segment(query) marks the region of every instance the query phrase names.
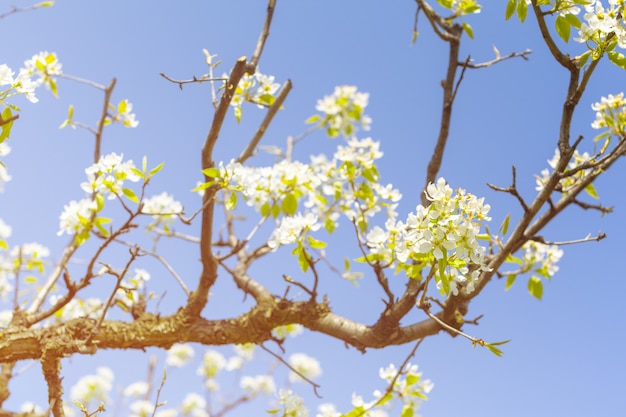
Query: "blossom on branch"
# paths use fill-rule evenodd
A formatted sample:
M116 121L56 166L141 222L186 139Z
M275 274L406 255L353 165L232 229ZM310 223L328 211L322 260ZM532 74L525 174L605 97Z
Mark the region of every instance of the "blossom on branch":
M139 181L139 177L132 170L136 168L132 160L123 161L123 154L112 153L107 155L101 156L99 161L85 170L89 181L81 183L82 189L88 193L99 193L111 200L123 195L124 183L127 180L133 182Z
M342 135L346 138L350 138L360 129L369 130L371 122L371 118L363 113L368 104L369 94L356 91L358 87L345 85L336 87L332 95L326 96L317 102L316 109L323 114L310 117L306 123L314 123L321 127L326 128L327 135L332 138Z

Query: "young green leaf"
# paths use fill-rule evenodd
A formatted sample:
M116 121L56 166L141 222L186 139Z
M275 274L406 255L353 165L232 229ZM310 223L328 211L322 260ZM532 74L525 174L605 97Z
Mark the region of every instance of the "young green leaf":
M286 195L282 202L282 211L287 215L294 216L297 211L298 207L298 203L297 199L293 193L291 193Z
M164 166L164 163L162 163L160 164L154 168L150 170L149 176L151 177L158 173Z
M220 178L220 171L218 168L212 167L211 168L207 168L202 170L202 172L206 177L211 178Z
M464 22L463 21L462 26L464 31L465 31L469 38L473 40L474 39L474 35L472 27L468 24Z
M327 245L327 243L316 239L310 236L307 236L308 241L311 248L317 249L321 249L326 247Z
M135 193L132 189L128 188L123 188L122 191L125 196L130 200L136 203L139 203L139 201Z
M507 234L509 226L510 220L510 213L508 213L499 228L499 233L503 235L503 236Z
M525 0L519 0L517 4L517 13L519 20L523 23L527 17L528 7Z
M516 274L509 274L507 277L506 283L505 286L505 290L509 290L515 281L515 280L517 276Z
M506 7L505 16L505 20L509 20L512 16L515 13L517 4L517 0L509 0Z
M540 300L542 299L543 291L543 286L542 282L540 278L532 275L528 282L528 289L531 295Z
M599 197L597 193L593 184L591 183L585 187L585 191L593 198L595 199L599 199Z
M568 20L563 17L559 15L559 16L556 17L555 22L555 27L558 35L567 43L568 43L570 35L570 24Z

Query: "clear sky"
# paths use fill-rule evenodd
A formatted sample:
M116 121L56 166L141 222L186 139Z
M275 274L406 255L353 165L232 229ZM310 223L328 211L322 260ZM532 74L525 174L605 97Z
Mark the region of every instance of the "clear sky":
M501 358L445 333L425 340L413 361L436 386L421 410L423 416L454 417L460 415L490 417L619 415L626 386L624 285L625 228L624 167L620 160L596 185L602 204L615 207L614 213L602 218L597 212L570 208L543 232L548 241L568 241L606 231L605 241L565 247L558 274L545 287L543 302L529 296L523 276L507 293L502 282L494 282L471 304L468 319L483 314L479 327L465 326L467 331L486 340L512 339ZM220 56L219 74L229 71L238 56L251 55L264 18L265 2L258 0L151 2L58 0L55 7L0 19L1 61L16 69L35 53L45 50L56 52L65 72L104 84L117 77L113 102L128 97L141 124L135 129L110 128L102 152L121 152L138 163L145 154L152 165L165 161L165 167L150 187L152 194L169 191L192 213L199 205L199 198L189 191L200 178L200 149L212 117L209 84L185 86L183 91L158 75L162 72L174 78L186 79L206 73L202 48ZM266 135L264 144L284 145L287 136L302 133L318 99L344 83L370 94L371 135L386 153L380 165L383 182L391 182L405 195L399 211L407 214L416 206L438 129L447 49L421 16L417 43L410 45L416 4L412 1L278 1L270 36L259 69L282 82L291 78L294 88ZM518 187L526 198L534 196L535 178L553 155L568 74L552 60L531 15L524 25L515 20L504 22L504 2L485 2L483 12L466 20L474 26L475 41L464 40L461 55L479 62L493 59L492 44L503 54L532 48L528 61L516 59L465 74L454 108L449 145L440 174L452 185L484 197L491 205L494 231L509 211L515 221L521 211L512 197L494 193L485 184L510 185L511 165L517 168ZM92 124L97 118L102 99L97 91L66 81L59 81L59 100L41 90L39 103L18 102L23 111L11 138L12 153L5 161L13 178L0 198L0 217L14 228L11 243L36 241L49 247L57 260L68 237L56 237L59 215L67 201L82 198L83 169L92 163L92 138L86 131L58 130L70 104L75 104L76 118ZM324 372L319 381L323 398L347 412L353 391L368 399L374 389L384 389L377 370L391 362L400 363L413 346L368 351L364 356L323 335L307 334L287 343L288 354L303 351L320 359ZM81 376L104 364L116 371L116 386L123 386L145 376L148 355L135 352L105 352L94 357L77 357L64 361L67 389ZM358 289L330 274L324 285L337 312L372 321L383 307L372 276L366 276ZM604 61L577 108L572 134L586 136L582 150L593 150L592 102L624 90L626 73ZM249 105L239 126L229 113L216 151L225 161L237 155L255 130L263 112ZM30 399L44 405L44 390L33 399L34 386L41 385L37 363L13 381L11 405ZM246 310L228 285L218 287L204 316L215 319ZM172 370L164 394L175 405L183 392L201 389L194 365L185 370ZM172 262L191 286L198 275L197 248L183 245ZM310 153L332 153L337 144L318 133L297 147L297 157L306 161ZM175 302L182 294L169 277L154 285ZM264 415L268 405L262 399L251 408L235 410L230 416ZM272 265L261 265L254 271L263 283L280 279ZM296 387L314 410L318 402L307 385ZM339 260L349 253L342 238L332 249ZM583 45L558 43L573 55L581 53ZM28 1L0 2L0 10L27 5ZM273 359L259 351L260 370ZM270 164L273 158L260 155L253 163ZM295 271L290 257L284 257L285 271ZM166 273L153 271L153 282Z

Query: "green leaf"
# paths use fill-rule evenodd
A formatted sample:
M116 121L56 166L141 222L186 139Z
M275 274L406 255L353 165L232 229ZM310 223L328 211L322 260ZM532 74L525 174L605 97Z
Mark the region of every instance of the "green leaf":
M281 211L281 209L279 205L277 204L273 204L271 208L271 214L274 219L275 219L280 215Z
M407 387L413 385L418 382L419 382L420 378L421 378L420 375L413 374L409 374L406 378L406 385Z
M210 167L212 168L207 168L202 170L202 172L206 177L211 178L221 178L219 169L214 167Z
M319 122L321 120L321 116L319 114L309 117L305 122L305 124L311 124Z
M591 53L591 57L593 61L595 61L601 58L604 52L604 49L599 45L595 47Z
M333 233L336 227L336 225L334 221L330 218L325 219L324 228L328 233Z
M131 172L132 172L136 175L142 179L145 179L145 176L143 172L135 167L131 167Z
M235 116L238 123L241 121L242 115L242 111L241 107L237 106L239 107L235 107L234 110Z
M327 243L316 239L310 236L307 236L307 239L311 248L317 249L321 249L326 247L327 245Z
M13 124L13 121L12 121L2 125L0 135L0 143L1 143L8 138L9 138L11 129ZM13 115L10 107L8 107L3 110L2 115L2 120L6 120L10 119Z
M419 33L417 29L413 30L412 38L411 42L412 46L417 40Z
M265 106L270 106L274 103L276 99L273 95L269 94L264 94L260 96L259 95L258 101L259 99L260 104L267 105Z
M578 56L577 59L578 67L580 68L585 65L591 55L591 51L586 51L586 52Z
M621 53L613 51L611 51L607 53L610 61L617 66L623 69L626 69L626 57Z
M361 417L365 415L366 414L366 410L363 406L360 406L356 407L347 413L341 415L340 417Z
M104 224L110 223L112 220L108 218L97 218L94 220L94 224L103 236L109 236L109 231L104 228L103 225Z
M260 212L262 216L264 218L269 216L271 207L269 203L269 202L266 201L261 207Z
M509 254L506 259L506 262L517 263L515 264L523 265L523 261L521 259Z
M117 110L119 114L122 114L126 113L127 109L127 100L125 99L120 101L117 107Z
M505 290L509 290L513 284L517 276L516 274L509 274L507 277L506 283L505 286Z
M567 14L563 17L569 22L570 26L571 26L577 29L580 29L581 25L581 23L577 16L573 14Z
M585 191L593 198L595 199L599 199L599 197L597 193L593 184L591 183L585 187Z
M369 181L375 183L377 182L377 170L374 168L369 168L371 169L366 169L362 171L361 175Z
M414 416L414 412L413 408L414 407L409 404L407 404L403 406L400 417L412 417Z
M55 97L58 97L58 93L56 81L54 79L50 78L48 81L48 84L51 90L51 91Z
M543 286L542 282L540 278L532 275L528 282L528 289L531 295L540 300L542 299L543 291Z
M517 4L517 14L519 19L522 24L525 20L527 16L528 11L528 7L525 1L523 0L519 0Z
M286 195L282 202L282 211L287 215L293 216L297 212L298 206L298 201L294 194L292 193L291 193Z
M462 26L464 31L465 31L469 38L473 40L474 38L473 30L471 26L468 24L464 22L463 21Z
M150 170L149 176L151 177L158 173L164 166L164 163L162 163Z
M123 188L122 191L125 196L130 200L136 203L139 203L139 201L135 193L132 189L127 188Z
M237 193L235 192L231 192L229 197L227 201L225 203L225 208L228 210L232 210L236 208L237 200Z
M500 232L503 236L507 234L509 226L510 220L510 213L508 213L499 228L499 234Z
M96 211L99 212L103 209L105 200L103 195L99 193L97 193L95 197L96 202L97 206Z
M144 179L146 179L146 177L143 173L143 172L134 167L130 167L131 172L136 175L143 180Z
M558 35L567 43L568 43L570 35L570 23L563 17L559 15L555 20L555 27Z
M509 0L506 7L505 16L505 20L509 20L515 12L517 4L517 0Z
M484 346L488 349L494 354L499 357L501 357L503 353L501 350L495 347L491 344L485 344Z
M208 182L199 184L199 185L191 190L191 192L196 192L200 191L205 190L215 185L215 181L210 181Z
M298 257L298 263L300 267L303 272L307 272L310 266L308 260L306 253L302 248L299 252Z

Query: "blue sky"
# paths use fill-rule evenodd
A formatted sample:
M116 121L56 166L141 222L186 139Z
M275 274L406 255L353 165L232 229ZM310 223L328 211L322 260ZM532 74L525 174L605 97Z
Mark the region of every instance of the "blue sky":
M421 410L424 416L451 417L463 415L489 417L617 415L626 386L624 354L623 264L625 236L624 165L620 162L596 183L603 205L615 207L614 213L604 217L595 212L570 208L543 232L547 240L566 241L605 231L609 237L600 243L566 246L558 274L547 285L541 303L527 294L524 278L506 293L503 282L494 282L470 306L469 318L484 314L479 327L466 327L467 332L487 340L513 339L500 359L466 341L443 334L425 340L413 361L436 386ZM248 0L190 2L60 1L52 8L0 19L0 37L4 43L1 62L15 68L42 49L56 52L65 72L106 84L114 77L118 78L113 100L130 99L141 125L133 130L111 127L105 138L103 152L121 152L138 163L145 154L152 165L165 161L165 167L149 188L154 195L168 190L191 212L200 205L198 197L189 191L200 178L200 149L212 117L209 84L185 86L183 90L159 77L160 71L180 80L205 74L203 47L223 60L217 73L228 72L237 57L251 54L264 18L265 2ZM436 38L422 15L416 45L411 45L415 2L358 1L279 1L259 71L275 75L279 83L290 78L295 86L265 137L264 144L284 145L287 135L296 135L307 128L303 121L313 114L316 100L332 92L336 85L351 84L370 94L371 135L386 153L380 165L382 181L393 183L405 195L399 210L407 214L416 206L438 129L447 47ZM515 220L521 211L512 197L494 193L485 184L509 185L512 164L517 168L519 191L529 200L534 194L535 178L554 152L568 74L551 59L531 15L525 24L504 20L504 4L485 4L484 12L466 20L474 26L475 41L464 40L461 56L480 61L493 59L492 44L503 54L532 48L529 61L514 59L486 69L467 71L455 103L449 144L441 172L451 185L485 197L492 207L492 231L509 212ZM41 90L39 104L19 103L23 110L10 142L13 151L5 161L13 178L0 198L0 217L14 228L11 243L36 241L49 246L57 259L68 237L57 237L58 217L65 203L83 196L80 186L92 157L92 140L88 132L56 129L73 103L77 119L93 123L101 105L99 92L65 81L59 81L59 100ZM411 345L360 354L323 335L305 335L287 344L288 353L304 351L320 359L325 373L320 379L322 398L347 411L352 391L368 398L373 390L384 388L377 376L379 367L402 362ZM141 378L147 367L147 355L135 352L104 352L93 357L78 357L65 361L67 387L103 363L113 368L120 387ZM572 135L585 135L583 150L592 150L592 103L604 96L623 91L626 74L605 61L592 80L576 112ZM326 288L337 312L371 321L382 307L377 288L368 276L357 289L329 274ZM216 151L225 161L238 154L258 125L263 112L248 105L241 125L229 113ZM217 287L205 317L224 317L246 310L228 283ZM173 371L165 392L175 405L182 392L201 389L193 368ZM196 247L171 245L177 257L172 261L191 286L198 274ZM13 405L30 398L39 381L37 364L15 379L11 387ZM297 157L305 161L311 153L331 153L339 143L317 133L297 147ZM173 306L181 294L168 278L153 285L167 292ZM267 406L261 399L252 409L233 410L232 416L263 415ZM254 269L263 283L280 279L268 264ZM350 254L341 235L334 249L338 259ZM296 387L314 409L317 401L308 386ZM573 55L583 52L582 45L558 43ZM0 2L0 11L27 4L22 2ZM270 164L273 158L259 154L254 164ZM261 370L272 359L258 352ZM44 392L32 400L44 404Z

